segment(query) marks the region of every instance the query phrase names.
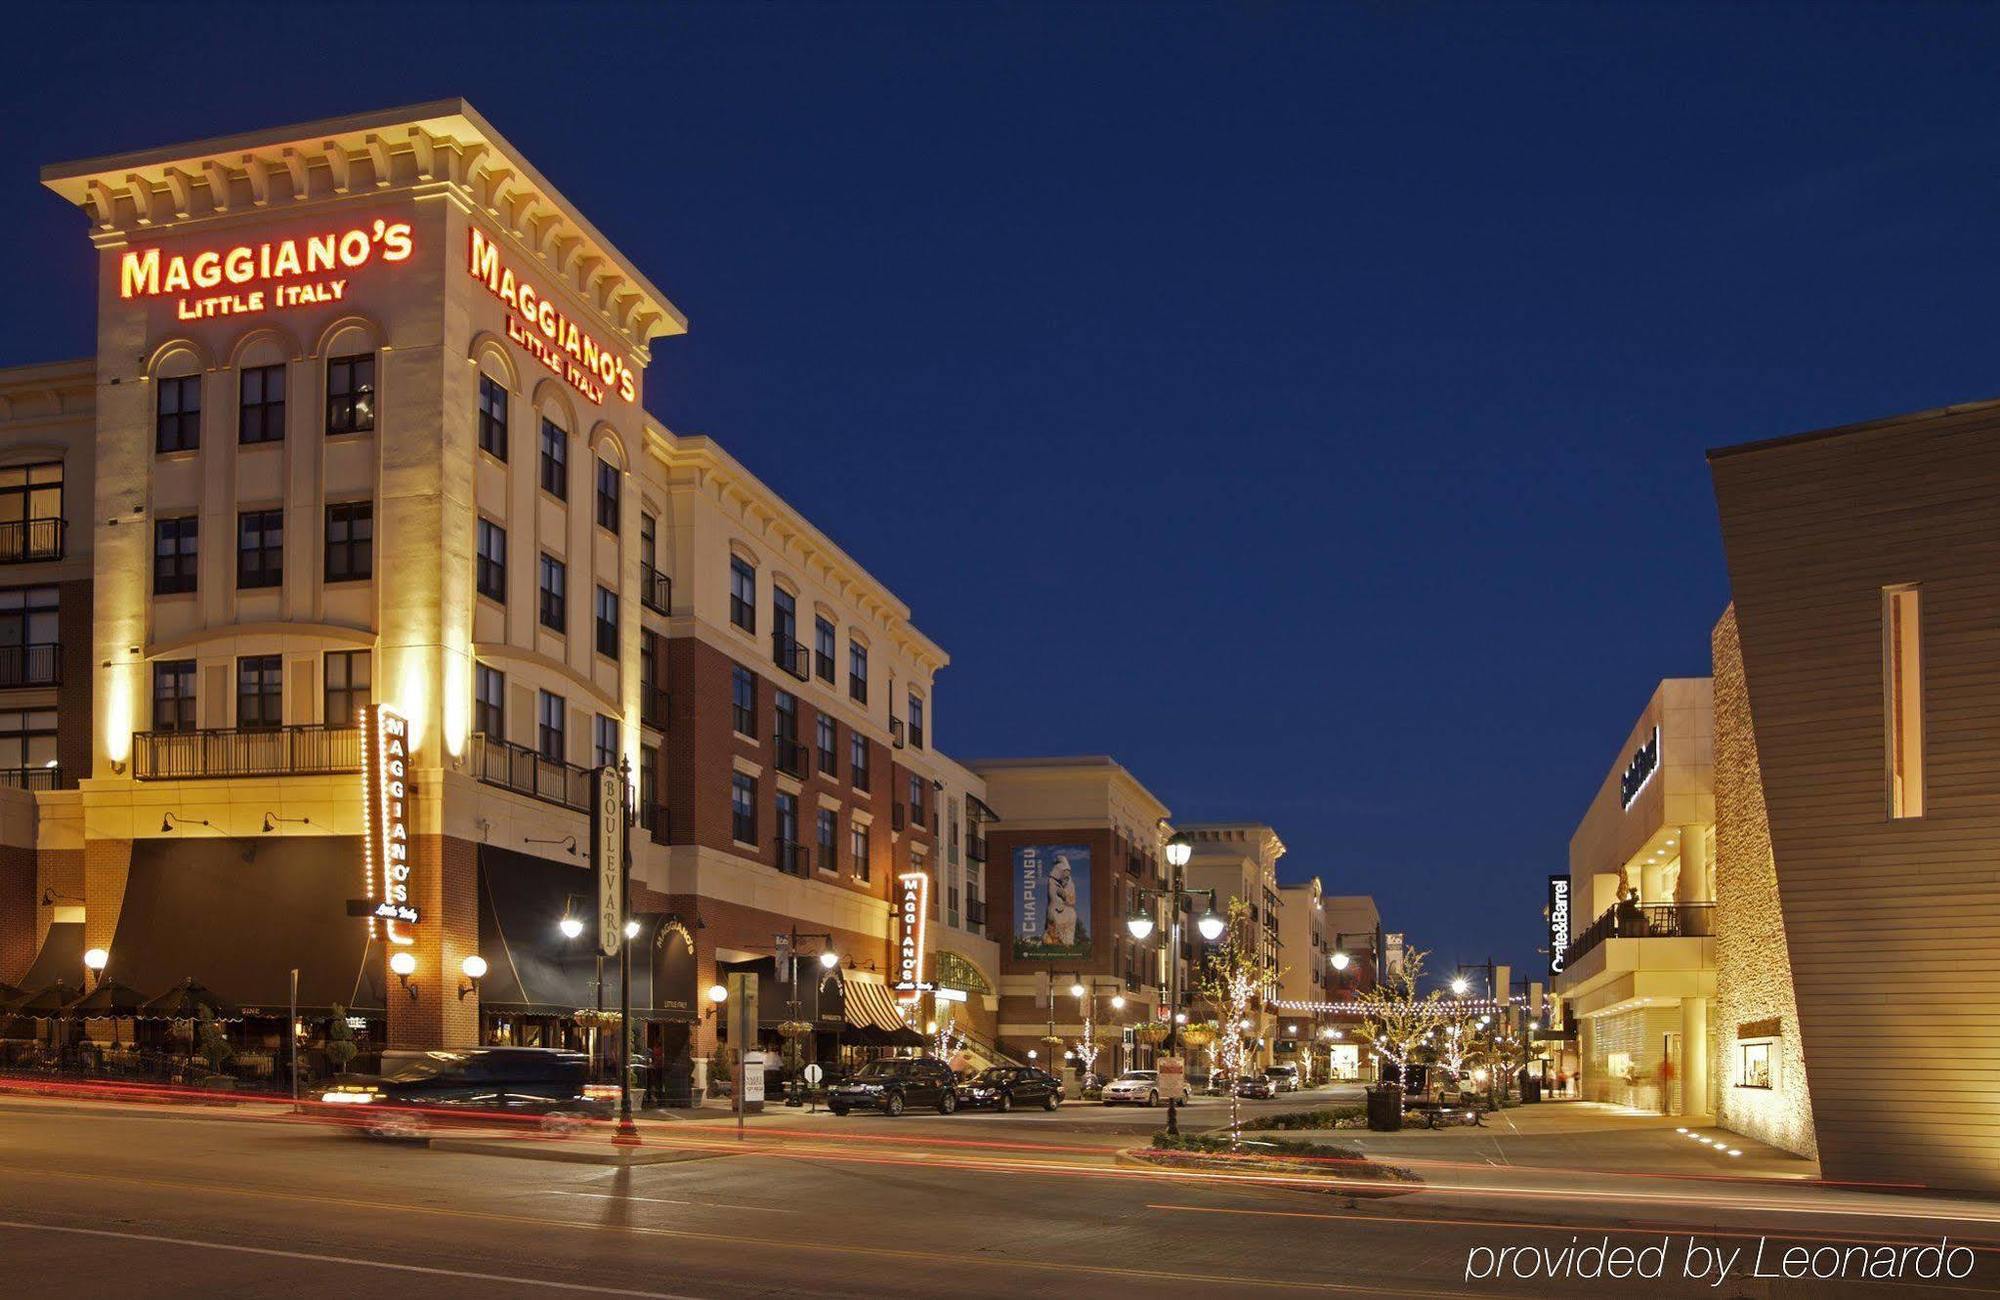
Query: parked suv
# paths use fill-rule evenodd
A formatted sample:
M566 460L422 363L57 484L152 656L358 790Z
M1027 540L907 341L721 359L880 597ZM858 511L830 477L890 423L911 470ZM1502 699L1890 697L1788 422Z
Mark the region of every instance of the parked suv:
M319 1098L326 1106L353 1107L363 1131L375 1136L415 1137L434 1124L527 1120L562 1135L582 1129L588 1120L609 1117L610 1106L587 1095L588 1060L582 1053L542 1048L502 1047L386 1054L381 1076L373 1078L349 1077L329 1086Z
M1299 1091L1301 1086L1299 1068L1294 1063L1268 1066L1264 1071L1264 1076L1269 1079L1278 1092L1292 1092Z
M939 1114L952 1114L960 1104L955 1077L948 1065L935 1057L877 1059L863 1065L840 1084L828 1090L827 1107L836 1115L844 1115L855 1109L875 1109L888 1116L900 1115L909 1107L934 1108Z
M1064 1098L1064 1088L1061 1082L1040 1069L1024 1067L991 1067L959 1088L961 1104L968 1107L989 1107L1000 1112L1008 1112L1017 1106L1040 1105L1043 1109L1052 1111L1058 1108Z

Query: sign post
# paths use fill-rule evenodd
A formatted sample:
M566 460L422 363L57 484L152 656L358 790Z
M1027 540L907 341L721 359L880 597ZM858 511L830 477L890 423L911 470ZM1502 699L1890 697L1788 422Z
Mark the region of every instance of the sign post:
M640 1141L632 1118L630 1093L631 1069L630 949L624 934L628 905L629 880L625 861L628 848L628 791L624 763L616 767L607 765L597 769L592 825L592 856L598 884L598 946L601 957L618 956L620 980L618 1031L619 1115L613 1145L636 1146Z
M738 1119L738 1137L742 1141L747 1103L745 1088L746 1062L751 1053L749 1047L755 1040L758 1022L758 976L753 972L730 972L727 978L729 1018L729 1039L736 1048L735 1106ZM758 1076L759 1106L761 1110L762 1077L760 1068Z

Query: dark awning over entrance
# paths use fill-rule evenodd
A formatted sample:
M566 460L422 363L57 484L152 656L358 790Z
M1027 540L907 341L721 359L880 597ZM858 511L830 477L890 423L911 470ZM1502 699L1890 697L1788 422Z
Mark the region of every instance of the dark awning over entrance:
M381 960L370 962L366 920L348 915L347 901L362 889L361 842L357 837L290 836L263 840L228 838L142 839L133 844L131 867L105 975L153 997L191 977L250 1014L285 1015L290 996L290 970L299 969L299 1008L323 1012L336 1003L351 1008L383 1008Z
M18 984L23 992L34 992L60 981L81 990L84 982L83 954L84 950L84 924L80 922L56 922L51 924L34 962Z
M745 961L718 963L718 980L732 972L757 974L758 980L758 1024L764 1028L773 1027L791 1018L795 999L797 1018L813 1023L818 1031L838 1032L846 1022L844 988L839 971L826 971L815 957L799 957L795 963L798 976L798 987L777 983L774 956Z
M480 993L481 1010L522 1015L572 1016L577 1010L599 1006L597 983L599 971L594 931L596 884L590 867L553 861L483 844L479 850L479 952L489 965ZM695 966L685 930L658 914L637 914L641 932L631 941L633 1018L695 1021ZM615 957L603 960L603 1008L619 1008L621 961ZM566 914L584 921L586 928L575 940L564 937L558 925Z

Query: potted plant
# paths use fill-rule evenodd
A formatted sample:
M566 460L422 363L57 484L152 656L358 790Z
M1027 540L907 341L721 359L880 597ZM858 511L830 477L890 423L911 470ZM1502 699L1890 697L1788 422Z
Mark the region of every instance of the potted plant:
M327 1031L324 1052L332 1073L337 1076L346 1072L347 1068L359 1051L351 1026L347 1023L346 1007L336 1003L332 1008L332 1014Z
M197 1051L209 1067L209 1074L199 1085L204 1088L219 1090L233 1090L236 1080L221 1072L235 1055L221 1024L206 1005L198 1008L197 1031Z

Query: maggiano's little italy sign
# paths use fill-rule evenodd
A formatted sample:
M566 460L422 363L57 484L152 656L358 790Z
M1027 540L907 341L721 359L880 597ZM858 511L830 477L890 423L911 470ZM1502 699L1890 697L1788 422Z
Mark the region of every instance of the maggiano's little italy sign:
M129 300L172 297L177 318L186 321L256 313L269 310L343 302L353 274L373 265L407 262L415 248L410 222L378 220L323 233L212 248L194 252L170 252L157 245L122 252L119 267L119 297Z
M407 774L409 740L407 719L388 705L376 704L361 712L367 884L373 905L370 930L395 945L413 944L411 929L421 918L410 896L411 854Z
M598 340L504 262L498 246L476 227L470 229L469 271L511 309L507 321L508 337L594 403L602 403L609 392L628 402L636 402L636 376L617 351Z

